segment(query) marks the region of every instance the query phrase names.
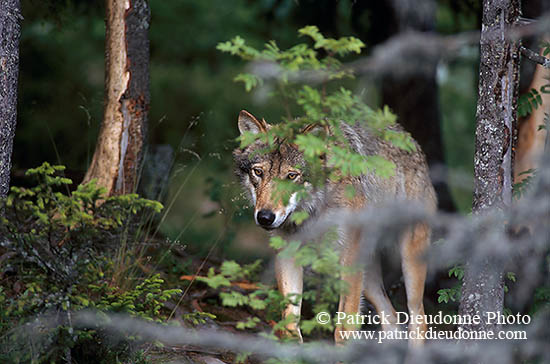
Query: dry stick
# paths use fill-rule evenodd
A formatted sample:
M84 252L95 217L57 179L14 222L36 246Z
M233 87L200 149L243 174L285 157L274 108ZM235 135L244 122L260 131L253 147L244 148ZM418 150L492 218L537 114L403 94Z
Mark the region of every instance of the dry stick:
M195 220L199 213L198 209L189 220L188 222L176 237L177 238L173 239L163 255L158 259L155 265L152 270L152 272L155 272L159 266L160 263L167 257L170 252L172 247L176 244L178 243L179 239ZM185 245L184 248L185 250Z
M161 226L169 212L174 205L175 201L194 172L198 166L202 162L202 158L196 153L194 153L198 160L196 165L193 166L193 167L180 186L177 191L169 205L165 210L160 222L159 223L151 238L154 238L159 231ZM194 126L198 123L197 118L191 121L186 129L184 134L180 142L180 147L187 136L193 126ZM171 163L173 167L177 157L178 151L176 151ZM188 148L184 150L189 151Z
M192 279L181 296L174 308L167 319L167 321L171 319L184 298L188 292L190 288L196 279L196 278L204 266L206 262L220 241L222 236L227 232L227 224L219 235L207 254L208 255L204 258ZM231 218L233 217L234 213L233 211Z
M153 234L153 238L157 234L160 229L160 227L166 218L169 212L173 206L177 198L182 191L188 181L198 166L200 164L201 160L199 160L189 173L176 192L172 200L166 209L160 222L159 223L157 228Z
M152 240L156 237L159 231L161 226L182 190L198 166L202 162L202 158L196 153L191 151L189 152L198 158L197 164L193 167L180 186L177 191L170 203L168 207L165 209L160 221L157 226L155 230L149 239ZM177 242L179 238L183 233L190 225L195 218L198 212L198 210L193 216L189 222L178 235L171 243L167 250L168 253L173 245ZM187 136L193 126L195 126L198 122L198 116L195 120L191 121L186 129L184 134L180 142L180 146ZM166 252L157 262L155 268L151 272L149 278L153 275L161 261L167 256ZM175 163L177 156L177 152L172 159L171 164L171 170ZM164 117L159 120L159 124L163 121ZM185 151L189 151L187 148ZM163 192L161 190L161 195Z

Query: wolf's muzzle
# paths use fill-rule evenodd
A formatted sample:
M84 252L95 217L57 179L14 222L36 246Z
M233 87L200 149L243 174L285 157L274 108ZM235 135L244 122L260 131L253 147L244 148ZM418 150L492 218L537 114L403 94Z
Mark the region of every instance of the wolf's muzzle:
M265 228L270 228L276 217L274 213L270 210L262 209L257 214L256 219L259 225Z

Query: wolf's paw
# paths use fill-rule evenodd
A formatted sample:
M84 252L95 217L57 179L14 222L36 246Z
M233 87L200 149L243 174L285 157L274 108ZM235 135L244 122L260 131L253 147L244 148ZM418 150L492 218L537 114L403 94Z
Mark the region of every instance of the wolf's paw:
M295 323L291 323L291 324L286 325L285 330L280 330L276 332L276 334L279 338L284 339L292 340L296 340L300 343L303 343L303 339L299 326Z
M347 342L346 335L342 335L342 332L347 331L341 326L337 326L334 332L334 337L335 343L337 346L341 346L345 344Z

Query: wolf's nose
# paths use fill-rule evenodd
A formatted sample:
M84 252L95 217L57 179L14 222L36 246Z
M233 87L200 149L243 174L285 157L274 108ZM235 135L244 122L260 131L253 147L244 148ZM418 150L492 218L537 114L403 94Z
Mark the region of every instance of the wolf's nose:
M264 209L261 209L257 214L257 220L260 225L268 227L269 226L273 223L275 219L275 215L272 211Z

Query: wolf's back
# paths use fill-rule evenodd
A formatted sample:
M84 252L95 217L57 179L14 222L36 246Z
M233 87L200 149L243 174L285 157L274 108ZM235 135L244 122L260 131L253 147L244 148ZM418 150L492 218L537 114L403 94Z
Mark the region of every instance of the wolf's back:
M391 162L395 165L395 170L393 175L387 178L382 178L372 171L358 178L354 184L359 183L360 189L365 196L367 203L379 203L389 199L414 200L424 203L431 209L435 210L437 205L436 195L429 174L429 170L425 156L417 142L413 140L416 151L408 152L383 139L367 129L359 125L351 126L342 122L341 127L353 150L362 155L367 156L378 155ZM405 132L400 125L396 124L390 127L393 131Z

